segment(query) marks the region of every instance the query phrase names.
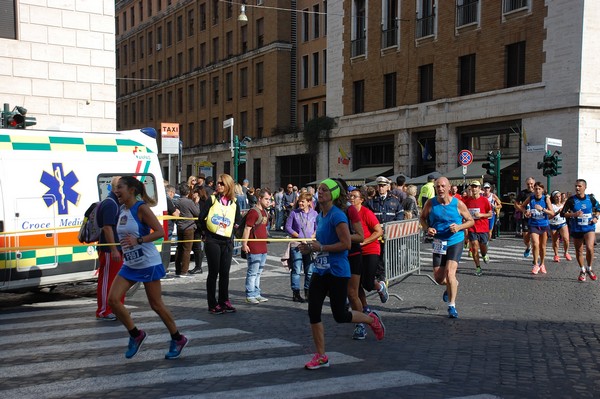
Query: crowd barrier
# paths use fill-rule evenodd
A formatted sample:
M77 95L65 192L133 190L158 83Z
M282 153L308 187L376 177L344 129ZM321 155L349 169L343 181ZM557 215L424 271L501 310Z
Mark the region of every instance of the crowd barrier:
M405 220L385 223L384 228L384 262L386 277L389 286L400 282L413 275L428 277L433 283L437 285L434 279L428 274L421 274L420 248L421 244L421 227L418 219ZM390 293L390 295L402 300L400 296Z

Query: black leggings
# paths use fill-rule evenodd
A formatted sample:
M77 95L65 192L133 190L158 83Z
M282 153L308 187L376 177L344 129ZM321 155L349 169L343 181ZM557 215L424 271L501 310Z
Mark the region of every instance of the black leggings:
M223 304L229 300L228 294L229 278L229 274L231 265L233 249L233 242L230 240L221 242L214 240L206 240L205 245L205 252L208 266L207 287L207 299L209 308L213 308L218 304ZM216 282L218 277L219 279L219 298L217 303L216 294Z
M346 303L348 282L349 278L341 277L337 277L330 274L321 275L313 273L311 279L309 291L309 300L308 311L311 324L316 324L321 322L322 309L325 298L329 293L330 305L335 321L339 323L350 323L352 320L352 312L346 310Z
M369 292L374 290L374 286L375 278L379 260L379 255L373 254L363 255L362 258L363 263L362 270L361 280L361 284L364 289Z

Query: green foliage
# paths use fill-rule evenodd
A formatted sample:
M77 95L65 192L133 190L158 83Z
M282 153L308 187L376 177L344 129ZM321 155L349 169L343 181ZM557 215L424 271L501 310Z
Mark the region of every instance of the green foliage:
M304 141L308 148L308 153L313 155L317 154L318 150L318 144L321 132L325 132L326 137L329 133L335 126L335 119L325 116L319 116L321 117L314 118L307 122L304 127Z

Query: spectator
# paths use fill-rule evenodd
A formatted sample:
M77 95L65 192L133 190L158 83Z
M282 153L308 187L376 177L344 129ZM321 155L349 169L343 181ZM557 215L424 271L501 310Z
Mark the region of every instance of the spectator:
M196 224L195 220L199 214L199 209L197 204L193 200L189 198L189 189L187 185L182 184L180 187L180 198L177 204L181 217L187 219L180 219L176 221L177 228L178 240L175 261L176 276L180 277L184 277L188 276L190 258L194 237L194 233L196 229Z
M433 198L435 195L434 183L435 179L435 175L431 174L427 177L428 182L421 188L420 193L418 199L418 204L420 208L423 208L424 204L425 203L427 199Z

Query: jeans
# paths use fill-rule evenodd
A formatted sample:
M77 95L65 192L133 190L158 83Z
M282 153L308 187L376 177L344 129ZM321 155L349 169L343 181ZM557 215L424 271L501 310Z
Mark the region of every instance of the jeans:
M280 230L283 226L283 223L284 213L283 209L277 209L276 207L275 212L275 228L276 230Z
M310 282L313 270L313 265L310 254L302 255L298 248L291 248L290 251L291 273L290 277L291 281L291 288L293 291L300 290L300 275L303 270L305 275L304 282L304 289L309 289Z
M267 253L261 254L252 254L248 253L247 256L247 261L248 267L245 285L246 297L249 298L257 297L261 295L260 284L260 277L265 265L267 257Z

